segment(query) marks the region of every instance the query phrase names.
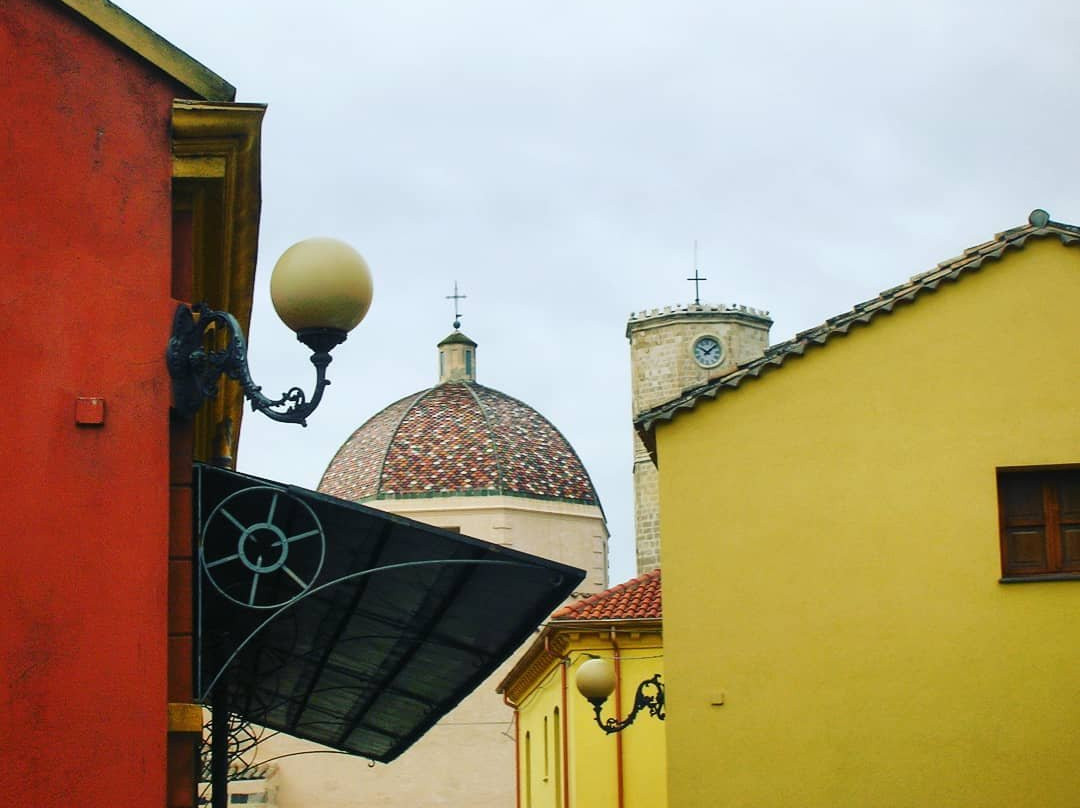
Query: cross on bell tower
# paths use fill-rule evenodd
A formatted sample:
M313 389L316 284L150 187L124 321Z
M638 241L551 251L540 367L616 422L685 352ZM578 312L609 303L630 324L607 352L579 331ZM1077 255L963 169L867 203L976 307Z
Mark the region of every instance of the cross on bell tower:
M699 285L701 281L709 280L707 278L700 276L698 267L697 252L697 242L695 239L694 246L694 276L685 280L689 281L693 281L695 285L695 305L700 305L700 294Z
M740 364L761 355L767 348L772 321L767 312L736 304L701 304L700 283L706 280L699 272L697 245L694 241L694 275L686 279L695 283L694 303L650 309L631 314L625 332L630 344L632 411L635 417L659 405L676 399L683 391L730 372ZM649 450L635 430L633 437L634 452L635 534L638 574L661 567L661 519L658 471Z

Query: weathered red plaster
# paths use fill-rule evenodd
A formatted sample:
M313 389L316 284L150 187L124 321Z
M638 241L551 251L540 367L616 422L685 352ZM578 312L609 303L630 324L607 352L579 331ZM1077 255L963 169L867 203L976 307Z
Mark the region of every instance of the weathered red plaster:
M44 0L5 0L0 3L0 147L4 167L0 193L0 274L0 366L5 394L0 413L0 505L5 573L0 591L0 762L7 805L160 806L166 801L167 602L169 530L169 383L162 356L171 320L171 102L178 91L171 80L58 4ZM78 428L72 417L73 402L88 391L108 400L108 421L94 429Z

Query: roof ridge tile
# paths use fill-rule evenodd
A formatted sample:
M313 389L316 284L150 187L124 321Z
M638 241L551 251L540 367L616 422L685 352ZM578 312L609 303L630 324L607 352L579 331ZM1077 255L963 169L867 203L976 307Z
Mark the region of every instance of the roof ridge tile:
M703 396L714 398L724 389L736 389L747 377L756 378L771 367L781 367L789 357L803 355L809 343L824 346L832 335L849 333L853 324L868 324L876 314L893 312L897 303L914 302L923 291L936 291L942 280L957 281L966 273L980 269L987 260L999 260L1009 250L1023 248L1030 239L1056 236L1066 247L1080 244L1080 227L1048 220L1046 212L1036 210L1030 215L1028 224L998 233L994 239L966 249L963 254L942 262L930 270L913 276L908 282L882 291L877 297L858 303L849 311L829 318L823 323L798 332L793 338L766 348L760 356L738 365L735 369L704 384L684 391L677 397L638 415L634 425L645 434L658 422L671 419L681 411L692 409ZM1047 217L1043 225L1035 214Z

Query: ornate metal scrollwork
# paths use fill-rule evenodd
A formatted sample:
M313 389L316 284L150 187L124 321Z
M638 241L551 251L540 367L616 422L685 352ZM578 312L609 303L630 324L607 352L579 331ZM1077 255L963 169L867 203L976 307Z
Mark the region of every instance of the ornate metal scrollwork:
M649 713L660 720L664 720L666 716L664 711L665 703L665 693L660 674L655 675L639 684L636 693L633 708L626 718L621 721L609 717L606 721L601 719L601 712L604 701L593 701L596 722L605 733L610 734L618 732L632 724L642 709L648 709ZM656 694L646 693L646 688L652 688Z
M175 312L172 335L167 349L166 360L173 382L173 407L182 416L190 417L200 408L204 400L217 394L219 379L223 374L239 382L253 409L279 422L306 424L306 418L318 407L325 389L330 383L326 376L326 368L332 360L329 350L346 339L346 332L336 329L312 329L298 332L297 337L313 351L311 361L316 369L316 386L310 401L302 389L294 386L277 399L267 398L252 379L247 362L247 344L238 320L230 313L209 308L204 302L191 307L180 305ZM221 342L219 332L225 335L223 348L212 347Z

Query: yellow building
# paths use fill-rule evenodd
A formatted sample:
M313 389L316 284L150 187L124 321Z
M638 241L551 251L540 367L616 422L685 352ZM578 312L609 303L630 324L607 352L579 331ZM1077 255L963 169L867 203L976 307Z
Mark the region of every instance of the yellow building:
M1025 226L1014 228L810 330L639 418L636 424L658 459L664 554L669 803L673 806L1071 806L1080 804L1080 773L1073 754L1080 729L1080 411L1080 249L1080 230L1035 211Z
M625 731L608 734L600 728L592 705L575 690L575 676L582 664L594 657L610 661L615 675L615 690L602 709L602 719L625 719L633 707L638 684L664 673L660 569L559 609L497 688L515 710L518 808L662 808L666 805L664 724L643 709ZM655 696L655 687L646 686L646 694Z

